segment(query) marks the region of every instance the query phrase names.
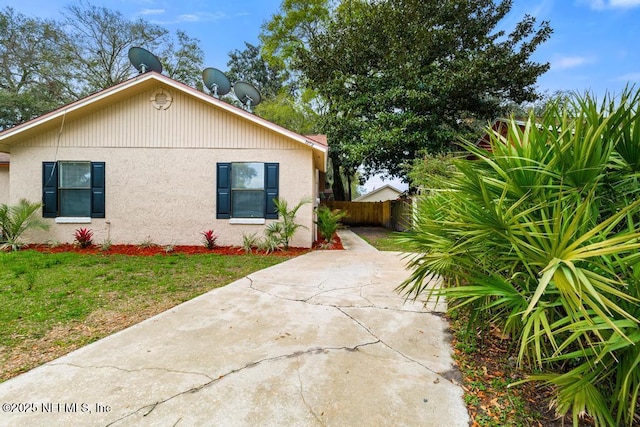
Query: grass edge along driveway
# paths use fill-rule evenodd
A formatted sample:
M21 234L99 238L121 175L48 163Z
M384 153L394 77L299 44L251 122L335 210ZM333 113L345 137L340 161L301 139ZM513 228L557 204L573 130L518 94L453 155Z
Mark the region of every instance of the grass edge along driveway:
M95 255L72 253L42 253L34 251L0 252L0 377L1 382L159 313L213 289L226 285L253 272L286 261L294 256L269 256L246 254L229 256L213 254L191 255L178 254L153 256Z

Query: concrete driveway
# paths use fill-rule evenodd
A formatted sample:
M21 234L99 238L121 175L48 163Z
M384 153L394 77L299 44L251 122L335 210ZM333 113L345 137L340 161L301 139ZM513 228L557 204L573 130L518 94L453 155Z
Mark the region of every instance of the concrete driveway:
M398 253L376 251L350 232L342 232L347 251L316 251L261 271L199 297L10 380L0 384L0 425L22 426L115 425L191 426L202 425L233 426L469 426L460 386L456 385L447 335L447 325L438 313L443 307L424 308L421 303L406 303L393 290L408 274Z

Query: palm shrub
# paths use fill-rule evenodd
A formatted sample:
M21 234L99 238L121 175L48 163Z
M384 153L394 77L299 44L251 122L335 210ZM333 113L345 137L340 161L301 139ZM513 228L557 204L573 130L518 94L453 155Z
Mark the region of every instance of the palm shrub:
M242 245L245 252L246 253L251 253L253 249L253 248L258 247L260 240L257 235L256 233L246 234L248 233L243 233L242 237L243 239L243 245Z
M617 99L607 97L601 104L589 96L575 96L566 106L551 105L540 120L530 116L523 129L512 119L506 138L496 133L491 136L491 153L466 143L477 161L458 159L455 163L457 170L444 189L428 197L420 203L413 233L405 238L418 254L408 261L412 276L398 288L409 297L447 297L454 307L465 308L476 315L471 319L492 322L510 334L516 342L520 364L534 364L541 373L528 378L555 385L554 403L560 414L572 413L575 426L583 414L591 416L597 425L631 425L636 422L640 383L640 190L638 183L640 163L640 93L628 89ZM435 274L442 278L440 285L434 287L429 280Z
M310 203L310 201L305 199L302 200L292 208L289 210L287 201L283 199L274 199L275 209L281 221L270 223L265 230L265 240L275 242L276 246L282 246L288 250L290 241L300 227L307 228L302 225L295 222L295 218L299 209L304 205ZM274 246L273 242L270 246Z
M317 222L318 230L325 240L330 244L332 241L333 236L339 227L341 219L348 215L347 213L339 209L332 210L326 206L319 206L316 211L317 217Z
M0 204L0 250L4 250L9 249L14 250L18 250L21 245L20 239L25 231L32 229L48 229L48 225L34 215L42 205L38 203L32 203L25 199L21 199L17 205L10 206L7 204Z

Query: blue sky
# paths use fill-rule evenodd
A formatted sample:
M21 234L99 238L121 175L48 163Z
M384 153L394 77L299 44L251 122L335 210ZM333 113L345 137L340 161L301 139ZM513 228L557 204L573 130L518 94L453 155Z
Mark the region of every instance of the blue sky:
M600 97L607 91L611 93L619 93L627 83L636 84L640 83L640 51L637 46L640 39L640 0L515 0L513 9L508 19L512 28L518 18L527 13L535 16L540 20L548 20L554 32L549 40L536 51L533 59L539 62L550 62L552 68L537 81L540 90L552 92L556 90L574 90L582 93L588 89Z
M550 62L552 68L538 80L538 90L551 94L558 90L569 90L583 93L588 90L601 98L607 90L611 94L619 93L627 84L640 85L640 0L513 0L513 9L501 24L508 32L526 13L535 16L539 21L548 20L554 31L550 39L535 52L533 59L538 62ZM281 0L91 0L93 4L102 5L122 12L124 16L131 18L141 17L173 31L181 29L191 36L200 40L205 53L205 66L226 69L229 51L244 48L244 41L257 44L261 25L278 11ZM60 18L61 8L71 2L44 0L5 0L1 3L26 15L44 18ZM370 189L381 184L366 185Z
M537 49L534 58L537 62L551 62L551 70L539 79L538 86L541 91L551 93L558 90L592 91L601 97L605 91L617 93L628 83L640 83L640 0L514 0L514 7L502 24L508 31L526 14L531 14L541 20L549 20L554 32L549 41ZM103 5L122 12L126 17L133 18L141 17L171 30L182 29L191 36L199 39L205 52L205 65L225 69L229 51L244 48L244 41L256 44L262 23L278 10L281 0L180 0L92 0L94 4ZM47 18L59 18L62 7L70 2L45 0L4 0L3 3L26 15Z

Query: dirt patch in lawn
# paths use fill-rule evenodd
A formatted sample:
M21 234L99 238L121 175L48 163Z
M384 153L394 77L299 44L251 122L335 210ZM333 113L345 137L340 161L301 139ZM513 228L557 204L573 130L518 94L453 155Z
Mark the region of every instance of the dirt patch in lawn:
M156 301L152 303L132 300L118 310L105 310L99 309L92 313L82 322L75 322L65 325L56 325L41 338L29 338L24 340L20 346L8 349L0 347L3 368L0 377L0 381L4 381L45 363L55 359L101 338L126 328L169 309L175 306L178 301L170 300Z

